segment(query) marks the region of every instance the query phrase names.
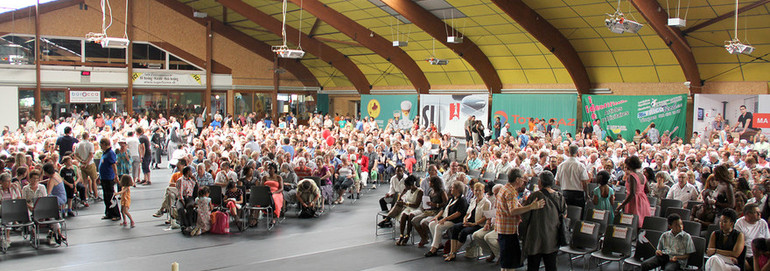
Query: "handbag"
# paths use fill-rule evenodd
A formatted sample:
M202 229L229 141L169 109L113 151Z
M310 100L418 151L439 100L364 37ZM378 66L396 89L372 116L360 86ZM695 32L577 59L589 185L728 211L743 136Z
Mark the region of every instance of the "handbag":
M559 204L557 204L555 200L550 195L545 197L550 201L556 206L559 213L558 218L559 216L559 223L557 233L557 246L565 246L569 244L569 230L567 224L564 220L565 218L565 210L559 209Z

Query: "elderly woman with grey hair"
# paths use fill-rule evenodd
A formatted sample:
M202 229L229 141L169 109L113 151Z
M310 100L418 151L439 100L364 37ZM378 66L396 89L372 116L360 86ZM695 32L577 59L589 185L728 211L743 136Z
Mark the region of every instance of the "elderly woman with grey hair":
M297 202L296 195L296 190L298 182L298 177L292 168L288 163L282 163L280 169L280 175L284 182L284 198L288 204L293 204Z
M658 202L660 202L665 199L670 189L669 183L673 183L673 179L669 173L665 171L659 171L655 176L656 183L650 183L648 184L650 192L653 197L657 198Z
M552 173L548 171L544 171L539 175L540 183L539 182L540 190L533 193L525 200L525 205L541 199L545 199L545 207L537 210L533 210L523 215L521 224L519 226L519 232L522 237L522 251L527 255L528 270L538 270L541 260L544 262L546 271L557 270L556 263L556 259L559 247L556 236L559 230L559 216L565 214L567 208L564 197L558 191L554 190L554 177Z

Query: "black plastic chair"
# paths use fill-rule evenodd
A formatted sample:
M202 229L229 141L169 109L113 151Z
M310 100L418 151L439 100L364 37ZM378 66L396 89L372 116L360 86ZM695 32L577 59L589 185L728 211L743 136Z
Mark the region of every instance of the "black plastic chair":
M649 230L661 231L661 232L669 230L668 229L668 223L666 218L651 216L644 218L642 226L642 229Z
M223 194L223 190L221 186L211 185L212 186L208 186L210 193L209 198L210 196L211 202L212 204L218 207L223 207L224 198Z
M616 192L614 195L615 197L614 202L619 203L621 203L626 199L627 195L628 194Z
M639 217L635 214L631 214L621 213L616 215L615 214L613 223L614 225L625 226L630 228L634 237L636 236L638 227L638 223Z
M49 196L38 198L33 209L34 222L36 225L36 238L34 238L35 246L39 246L39 229L44 225L61 224L61 230L63 237L63 243L68 247L66 221L61 216L61 212L60 212L57 198L53 196Z
M623 270L623 264L625 259L631 256L632 250L632 241L633 237L631 229L623 226L612 225L607 227L605 232L601 250L591 253L591 257L610 262L619 262L619 270Z
M641 267L642 262L650 258L655 256L655 252L657 249L658 242L663 233L664 232L652 230L642 230L639 235L645 234L644 235L648 242L642 242L641 240L637 240L635 253L633 257L627 258L624 261L624 263L636 267Z
M691 211L696 206L702 205L704 203L700 201L688 201L686 205L686 209L689 209Z
M682 220L683 221L690 221L691 210L682 208L668 208L666 212L665 218L666 217L667 217L671 214L678 214Z
M704 263L704 257L706 249L707 244L707 240L704 238L696 236L691 236L695 248L695 252L688 257L687 266L686 270L702 270Z
M574 269L572 263L574 259L582 257L597 250L599 242L599 224L593 222L583 221L578 221L572 226L571 243L567 246L562 246L558 250L567 254L568 254L570 262L570 270ZM586 270L587 261L584 261L584 269ZM574 258L573 255L577 255Z
M667 215L667 209L670 208L680 208L684 207L682 201L674 199L662 199L660 205L660 215L664 217Z
M651 207L653 207L658 205L658 198L653 196L649 196L649 195L647 196Z
M700 223L691 221L682 221L683 223L683 230L688 233L692 236L696 236L696 237L700 235L701 227L702 226Z
M244 229L248 226L249 216L253 214L258 215L257 211L261 211L265 212L265 217L271 221L274 217L274 212L273 214L274 206L273 199L270 190L269 186L252 186L250 192L250 197L248 202L243 208L243 216L241 222ZM274 225L272 223L268 223L267 230L271 230Z
M572 205L568 205L567 212L567 217L569 220L569 228L571 229L573 228L575 224L581 220L581 216L583 212L581 207Z
M14 200L2 200L2 220L0 225L3 229L1 238L5 238L5 230L19 228L23 229L23 234L22 236L26 238L24 234L28 234L36 232L36 225L30 218L25 199L16 199ZM31 237L30 244L37 249L37 243ZM5 253L5 249L3 249L3 253Z
M609 211L592 209L588 209L586 213L586 215L584 221L587 221L594 222L600 225L600 233L606 232L605 231L609 222Z

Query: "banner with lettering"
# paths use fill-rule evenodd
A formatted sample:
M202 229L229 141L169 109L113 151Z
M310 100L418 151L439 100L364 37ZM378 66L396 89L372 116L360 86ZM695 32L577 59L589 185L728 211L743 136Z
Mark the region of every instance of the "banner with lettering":
M438 95L422 94L420 97L420 107L419 114L421 127L426 127L433 123L437 126L439 132L443 134L448 133L453 136L465 138L464 126L470 116L474 116L483 123L484 127L488 127L489 104L488 101L489 96L485 94L457 95Z
M686 125L686 111L687 95L644 95L634 96L628 95L624 96L612 95L582 95L582 121L587 122L597 120L601 121L600 127L613 139L617 139L617 134L621 134L623 138L630 141L633 137L636 130L644 131L653 121L661 135L667 130L671 134L671 138L677 137L684 138Z
M770 95L734 95L712 94L694 94L693 130L701 135L712 136L720 130L746 126L750 128L761 129L765 133L770 133ZM745 111L741 111L741 107L745 107Z
M389 120L398 117L398 127L405 130L413 128L413 120L417 114L418 95L361 95L360 113L363 118L374 117L380 129L386 128Z
M517 131L523 128L529 129L528 124L530 118L539 119L546 119L546 126L550 120L554 120L554 127L558 124L558 128L563 136L569 133L574 136L576 129L576 118L577 94L493 94L492 105L492 116L490 121L490 125L494 124L497 117L501 119L501 127L504 127L507 122L510 126L509 130L514 137Z
M142 73L138 72L134 72L132 76L133 83L136 85L147 85L156 86L160 85L165 86L203 86L205 83L205 75L197 74L185 74L165 72L148 72Z

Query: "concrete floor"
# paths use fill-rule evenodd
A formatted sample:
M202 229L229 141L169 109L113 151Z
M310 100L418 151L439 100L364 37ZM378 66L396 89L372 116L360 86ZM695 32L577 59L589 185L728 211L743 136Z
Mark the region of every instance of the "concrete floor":
M229 235L215 235L207 234L196 237L184 237L179 230L167 230L163 219L150 216L158 209L170 172L166 169L152 171L153 186L139 186L133 189L131 212L137 224L133 229L122 227L116 222L100 220L105 207L100 202L80 211L77 217L67 219L70 246L56 248L43 245L37 250L33 249L16 234L12 236L13 243L6 254L0 256L0 270L170 270L171 262L179 262L181 271L196 270L441 270L499 270L497 265L484 262L467 260L460 256L454 263L444 263L441 257L423 258L424 249L419 249L414 246L396 247L387 236L374 237L374 214L380 209L376 201L387 191L385 186L362 195L356 203L349 200L316 219L296 219L296 212L289 212L286 220L269 232L262 227L241 232L232 226L233 233ZM560 270L568 270L567 257L563 255L559 256ZM617 264L607 269L616 269Z

